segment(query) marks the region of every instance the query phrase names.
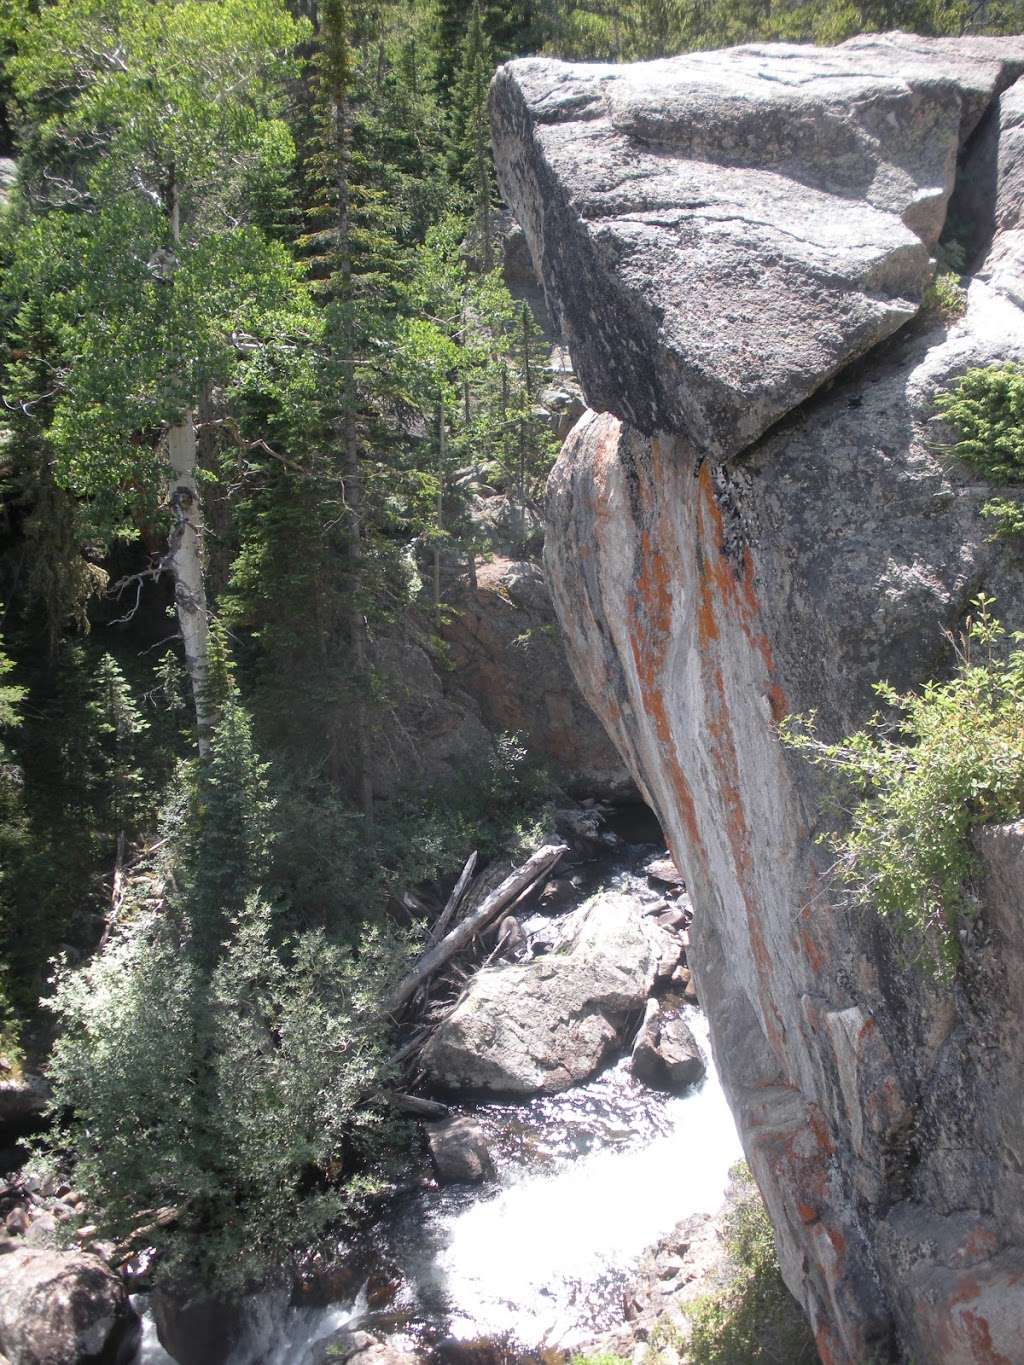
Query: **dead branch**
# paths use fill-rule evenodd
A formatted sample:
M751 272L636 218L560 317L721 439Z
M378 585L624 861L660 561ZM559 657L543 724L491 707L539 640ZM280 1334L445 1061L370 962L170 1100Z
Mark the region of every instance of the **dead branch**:
M417 964L396 987L386 1006L393 1015L399 1011L422 984L487 926L496 915L542 877L546 877L567 849L565 844L543 846L498 886L475 911L424 953Z
M428 948L432 946L442 939L457 911L475 869L478 858L477 852L473 851L467 861L454 887L442 912L432 929L427 941Z

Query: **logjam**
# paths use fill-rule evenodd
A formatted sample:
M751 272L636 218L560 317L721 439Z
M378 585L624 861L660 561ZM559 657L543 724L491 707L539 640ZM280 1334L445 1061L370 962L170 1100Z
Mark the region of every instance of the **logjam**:
M568 848L564 843L543 846L498 886L475 911L455 927L439 942L427 950L412 971L406 975L393 992L387 1006L391 1013L397 1013L421 985L456 953L465 946L503 909L519 897L524 890L549 873Z

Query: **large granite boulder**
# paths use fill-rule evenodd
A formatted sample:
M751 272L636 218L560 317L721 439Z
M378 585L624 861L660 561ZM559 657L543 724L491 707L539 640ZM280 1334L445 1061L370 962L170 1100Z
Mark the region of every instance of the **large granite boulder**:
M815 835L822 826L823 778L778 741L777 721L815 708L826 739L860 726L877 704L874 680L908 688L953 666L943 630L957 630L978 591L990 593L1008 627L1024 628L1024 563L1014 542L994 539L980 509L993 490L954 460L933 399L968 367L1024 358L1021 117L1021 39L934 41L885 34L831 49L744 49L619 70L515 62L501 72L494 94L499 172L556 304L563 309L593 412L574 428L549 484L547 569L575 676L660 818L696 909L687 959L709 1014L716 1060L776 1228L785 1278L809 1312L823 1359L841 1365L914 1359L947 1365L1020 1360L1024 1329L1024 1034L1019 826L978 841L990 872L955 982L938 983L914 965L884 924L841 903ZM960 321L922 315L896 337L891 332L914 311L955 178L956 205L972 205L971 249L982 251Z
M522 733L531 754L544 760L567 789L575 794L617 798L635 797L635 786L601 723L584 700L567 661L549 591L542 569L536 564L497 558L478 567L475 591L465 593L442 632L450 650L451 663L461 685L478 703L485 724L495 733Z
M611 410L645 434L669 430L686 436L702 453L725 458L743 448L855 358L913 317L930 277L929 261L953 186L958 152L995 96L1024 70L1024 40L923 40L900 34L858 39L833 49L776 45L697 54L633 66L577 66L536 58L501 67L493 88L495 150L501 187L528 238L553 316L570 345L575 367L592 407Z
M139 1318L130 1305L126 1289L117 1275L97 1256L85 1253L38 1249L8 1242L0 1244L0 1353L14 1365L126 1365L134 1357L141 1329Z
M447 1092L487 1092L500 1095L529 1095L560 1092L590 1077L622 1041L627 1021L642 1011L664 949L666 932L642 914L634 899L618 893L604 893L591 902L573 945L527 962L485 969L476 974L453 1013L437 1028L419 1057L429 1081Z

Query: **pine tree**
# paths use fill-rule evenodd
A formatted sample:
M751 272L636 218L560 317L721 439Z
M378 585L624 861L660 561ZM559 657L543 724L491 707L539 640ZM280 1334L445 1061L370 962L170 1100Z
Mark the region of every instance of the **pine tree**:
M451 89L451 136L448 168L453 179L463 184L469 193L472 206L478 258L483 271L488 272L494 268L493 205L495 192L493 162L490 141L488 91L494 67L493 52L483 21L479 0L474 0L462 47L460 64Z

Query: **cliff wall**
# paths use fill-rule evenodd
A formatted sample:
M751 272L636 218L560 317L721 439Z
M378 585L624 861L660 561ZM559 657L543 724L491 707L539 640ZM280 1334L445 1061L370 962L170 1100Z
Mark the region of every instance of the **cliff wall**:
M1024 626L1024 574L1019 543L995 542L979 509L991 491L945 455L933 397L969 366L1024 357L1024 258L1019 137L1024 39L926 40L899 34L857 39L836 48L752 47L621 68L522 60L499 70L493 93L495 147L502 189L519 218L592 407L569 436L549 487L547 563L576 678L660 818L698 909L692 956L725 1084L778 1234L787 1282L809 1311L823 1361L1020 1362L1024 1337L1024 1065L1021 899L1024 825L988 832L978 841L988 872L984 909L967 931L957 981L939 985L911 964L875 917L839 907L818 845L821 793L817 772L780 746L774 727L784 714L817 708L822 734L832 739L867 719L876 678L906 688L950 666L941 631L956 628L979 590L992 594L1007 625ZM934 250L948 218L975 256L964 316L949 324L921 309Z

